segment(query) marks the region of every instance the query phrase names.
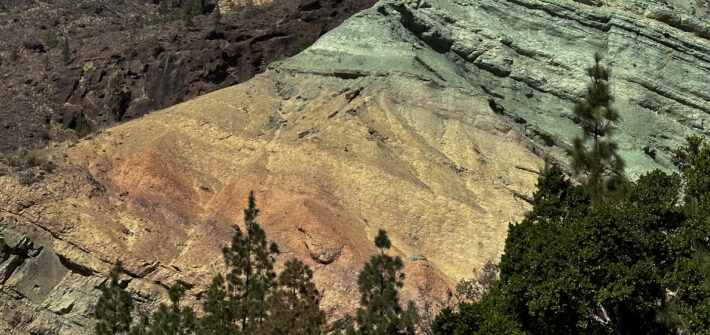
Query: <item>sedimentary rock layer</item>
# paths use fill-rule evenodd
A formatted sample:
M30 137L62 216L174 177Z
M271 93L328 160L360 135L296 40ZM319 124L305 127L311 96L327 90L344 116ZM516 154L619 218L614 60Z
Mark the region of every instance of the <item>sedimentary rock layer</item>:
M404 298L433 301L435 308L451 302L451 284L488 260L495 260L502 251L508 223L518 221L528 208L538 170L547 158L564 165L569 141L580 133L570 113L586 86L585 70L596 51L602 53L613 71L611 82L622 119L616 136L632 177L654 168L671 169L669 154L689 134L706 134L710 97L710 42L702 32L708 20L679 5L669 18L659 14L668 10L650 2L611 2L599 7L561 0L467 1L455 0L385 1L356 15L303 52L278 64L246 83L221 90L107 130L69 149L52 152L57 171L30 185L17 174L0 177L1 226L6 246L0 267L2 315L18 334L42 329L62 333L88 332L90 309L98 294L94 288L112 261L122 259L133 277L131 291L148 306L163 298L160 287L181 279L190 284L189 300L198 305L212 274L223 266L218 247L230 240L232 223L239 223L248 190L255 190L262 226L282 250L279 262L296 255L315 269L315 283L324 293L322 306L333 321L357 306L356 272L375 250L370 241L379 228L388 229L394 245L393 252L407 259ZM43 263L53 271L32 276Z

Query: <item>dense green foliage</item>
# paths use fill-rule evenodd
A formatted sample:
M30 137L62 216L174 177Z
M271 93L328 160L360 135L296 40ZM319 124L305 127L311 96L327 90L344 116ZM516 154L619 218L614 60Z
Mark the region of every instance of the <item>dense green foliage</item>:
M645 174L620 197L605 197L593 203L587 187L572 184L556 166L546 169L539 179L533 209L522 222L510 226L505 248L500 264L500 279L493 284L491 290L476 302L461 304L456 312L446 308L436 319L434 329L437 334L662 334L677 333L710 334L710 222L707 210L696 210L709 194L710 184L704 181L710 166L710 148L698 138L689 138L689 145L677 151L674 160L681 170L681 175L664 173L658 170Z
M313 272L310 268L299 260L292 258L286 262L285 268L279 276L278 281L280 288L271 294L266 301L269 316L265 319L260 333L265 334L298 335L320 334L322 327L325 323L325 313L319 309L320 295L312 281Z
M131 92L126 90L125 87L124 77L118 72L111 80L107 89L108 98L106 104L112 115L118 120L122 118L126 111L131 98Z
M132 321L131 317L131 313L133 309L133 302L130 296L125 290L129 281L118 279L123 271L122 263L118 261L111 270L108 277L107 282L102 283L100 287L101 292L101 296L96 304L94 314L97 320L95 328L97 335L105 335L124 334L128 332Z
M147 333L149 335L184 335L193 334L196 327L196 319L194 311L189 307L180 307L180 299L184 296L185 289L182 282L179 282L168 289L168 295L171 302L170 307L162 302L152 316L152 322L149 327Z
M175 7L175 2L168 0L160 0L158 7L158 15L152 19L152 23L158 25L163 25L177 20L181 20L186 28L193 28L195 25L194 18L203 13L203 1L199 0L184 0L179 2L179 7Z
M273 257L279 253L276 244L267 242L265 233L255 221L259 211L255 206L253 192L249 197L249 206L244 211L245 233L235 224L235 232L230 246L222 249L226 264L231 269L224 280L220 274L213 280L204 307L205 315L201 334L253 333L260 328L267 314L266 299L268 294L276 285L276 274L273 269L274 261Z
M181 16L185 27L194 27L195 25L193 20L195 16L200 15L202 11L202 2L199 0L186 0L182 2L181 12Z
M231 270L225 277L218 275L214 277L203 306L205 314L200 323L198 334L318 334L325 322L325 315L319 308L320 295L312 282L313 273L310 268L299 260L291 259L286 262L285 268L277 278L274 269L274 258L279 252L275 242L268 243L264 232L255 220L259 211L255 206L253 193L249 193L248 208L244 210L245 233L236 225L231 245L222 249L226 264Z
M455 288L459 300L471 302L477 300L490 290L490 289L497 279L498 269L498 265L488 260L484 266L481 272L474 268L473 273L473 277L470 279L461 279L457 284Z
M609 71L601 63L601 58L600 54L595 54L594 64L586 70L590 80L584 99L575 105L573 112L576 120L582 128L583 136L574 139L571 155L571 166L575 173L583 176L594 200L608 193L617 191L626 184L624 173L624 163L617 151L617 145L609 139L615 129L615 124L620 118L619 114L612 106L613 99L608 82L609 78ZM592 144L587 144L590 140Z
M699 137L688 137L688 145L677 150L672 160L682 174L670 174L656 170L641 176L633 186L623 178L623 162L616 152L616 145L609 138L619 117L611 105L612 99L608 84L609 73L600 63L601 57L596 55L594 65L586 70L591 80L584 100L575 106L574 113L585 135L575 140L572 156L572 169L582 177L582 185L574 185L557 166L546 168L540 176L533 199L533 208L519 224L510 225L503 255L499 264L499 279L484 287L481 281L469 282L468 290L475 293L470 301L460 304L457 310L443 309L432 327L436 334L666 334L677 333L710 334L710 190L710 147Z
M405 275L401 271L404 265L400 257L393 257L384 253L391 247L391 243L384 230L380 230L374 241L380 253L371 257L370 261L366 264L358 277L358 288L361 295L361 306L356 313L357 329L351 327L347 331L348 335L362 334L367 335L381 335L414 334L415 330L416 309L411 302L405 311L399 304L398 289L402 287Z

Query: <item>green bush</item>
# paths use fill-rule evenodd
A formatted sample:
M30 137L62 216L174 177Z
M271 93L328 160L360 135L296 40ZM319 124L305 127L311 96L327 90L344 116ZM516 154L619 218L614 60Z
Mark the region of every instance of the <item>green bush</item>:
M49 160L46 153L43 149L34 149L27 151L21 149L5 156L8 165L22 169L27 169L37 167L49 173L53 172L56 167L54 163Z
M130 101L131 95L130 91L126 91L123 77L120 73L115 75L111 81L107 90L108 96L107 106L116 118L118 120L120 120L128 107Z
M15 62L19 60L20 58L19 54L16 49L13 49L10 54L10 60L13 62Z
M53 29L49 29L45 31L44 36L44 42L48 49L52 49L57 47L59 42L55 33Z
M201 14L202 10L202 3L198 0L186 0L182 5L182 17L185 27L194 27L194 20L193 22L194 17Z
M84 72L88 72L92 70L94 68L94 64L93 61L88 61L84 63L83 70Z
M44 151L40 149L34 149L27 152L24 157L24 167L37 167L42 165L46 163L47 161L46 155Z
M156 58L162 53L166 50L165 49L158 41L155 41L152 46L151 51L153 57Z
M707 209L710 187L705 177L710 169L710 146L691 137L689 145L677 151L674 161L681 162L681 174L670 174L657 170L644 174L621 195L605 195L593 202L587 187L573 184L557 167L546 169L539 178L533 208L520 223L510 225L499 267L500 274L480 300L459 305L458 310L444 309L434 322L434 334L708 334L710 327L710 214Z
M212 13L213 22L215 26L217 26L221 24L222 17L221 10L219 4L220 3L217 3Z
M75 120L73 129L74 129L76 135L79 139L83 138L87 136L91 133L91 127L87 120L83 114L84 113L80 113L76 118Z

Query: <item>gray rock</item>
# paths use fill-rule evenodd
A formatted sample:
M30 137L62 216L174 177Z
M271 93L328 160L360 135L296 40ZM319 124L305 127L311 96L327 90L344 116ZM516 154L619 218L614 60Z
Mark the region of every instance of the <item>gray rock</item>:
M552 137L545 142L559 144L563 150L580 131L574 122L571 111L574 104L582 95L587 83L585 68L591 64L594 52L601 52L612 71L611 85L623 120L615 138L628 165L627 172L634 178L653 168L674 169L669 159L671 151L684 143L688 134L710 135L710 61L710 41L704 31L710 24L710 16L704 15L689 1L673 1L672 7L660 6L657 1L606 1L604 6L598 7L562 0L485 0L475 1L453 0L385 0L355 16L324 36L306 51L283 62L278 70L336 76L340 73L359 73L358 82L381 81L393 75L405 75L412 79L437 83L429 88L445 94L445 89L455 87L472 91L483 91L494 99L497 109L535 129L530 134L548 134Z
M25 230L34 225L30 222L18 220L15 216L0 216L0 242L2 246L0 254L0 334L59 334L74 335L93 334L94 321L93 314L94 306L100 294L98 287L105 279L109 265L105 264L100 269L92 268L103 262L93 260L92 256L78 249L72 251L80 253L81 260L58 254L52 248L52 243L63 243L46 233L34 231L31 238ZM151 310L160 298L165 298L159 294L164 290L156 283L152 283L138 278L132 281L130 293L133 294L138 308L144 307Z

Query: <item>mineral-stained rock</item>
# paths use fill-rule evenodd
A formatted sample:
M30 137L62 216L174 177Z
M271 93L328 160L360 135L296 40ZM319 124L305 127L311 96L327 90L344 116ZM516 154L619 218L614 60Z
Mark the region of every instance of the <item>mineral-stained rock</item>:
M634 177L654 167L671 168L668 158L669 151L683 143L685 136L695 133L707 135L710 109L710 41L702 29L679 29L657 14L661 9L656 1L609 1L608 6L595 7L573 2L552 0L416 1L382 1L374 9L363 12L323 38L305 52L286 61L280 68L301 72L328 74L348 70L370 75L405 74L451 87L480 91L494 98L497 105L523 122L567 143L580 132L571 115L572 106L586 87L584 67L591 63L593 52L602 52L612 70L611 84L623 119L616 137L629 166L629 174ZM691 3L678 1L663 11L704 28L710 24L710 19ZM660 154L652 157L640 150L645 146Z
M29 252L4 252L0 268L9 278L32 272L32 264L47 263L54 271L35 277L40 293L23 294L27 285L0 286L0 314L14 332L25 333L41 328L60 333L81 333L90 323L90 307L98 293L94 288L116 258L123 260L132 276L131 293L149 306L164 298L161 287L179 279L191 284L187 300L198 306L213 274L223 269L219 246L229 242L232 223L240 224L247 193L253 189L261 212L258 220L282 251L278 264L295 255L314 268L316 285L324 294L321 304L331 321L353 311L358 303L356 273L375 251L371 241L379 228L389 230L394 253L405 259L405 299L433 301L435 308L452 303L451 285L502 252L508 223L518 221L530 206L528 201L545 158L564 164L569 141L580 132L570 113L586 86L585 68L598 50L613 69L611 81L622 120L616 136L632 177L654 168L671 169L669 154L689 134L706 134L710 101L710 42L703 33L658 19L650 2L605 1L596 6L561 0L383 0L373 8L357 14L302 53L277 64L248 82L206 95L107 130L69 149L57 149L54 155L58 171L31 185L22 185L14 173L0 177L0 208L8 217L1 223L8 240ZM708 22L698 11L678 10L676 14L692 17L698 28Z

